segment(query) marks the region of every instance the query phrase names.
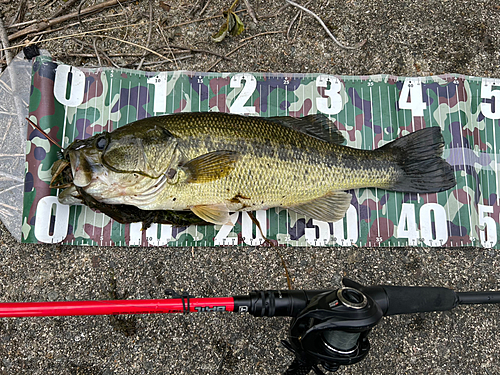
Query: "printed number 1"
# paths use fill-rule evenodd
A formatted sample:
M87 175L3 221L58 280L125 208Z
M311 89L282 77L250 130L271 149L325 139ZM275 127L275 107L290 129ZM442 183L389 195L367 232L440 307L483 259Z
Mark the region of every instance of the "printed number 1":
M407 109L412 111L412 116L415 117L424 115L423 111L426 109L426 104L423 100L421 79L417 77L411 78L406 78L403 85L398 103L400 109ZM407 100L410 95L410 101Z

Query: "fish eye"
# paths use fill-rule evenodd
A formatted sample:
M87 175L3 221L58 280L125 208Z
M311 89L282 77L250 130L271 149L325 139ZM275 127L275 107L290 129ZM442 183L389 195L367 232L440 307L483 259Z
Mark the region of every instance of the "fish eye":
M108 142L106 137L103 135L98 138L97 139L95 145L98 150L104 150L105 146L106 147Z

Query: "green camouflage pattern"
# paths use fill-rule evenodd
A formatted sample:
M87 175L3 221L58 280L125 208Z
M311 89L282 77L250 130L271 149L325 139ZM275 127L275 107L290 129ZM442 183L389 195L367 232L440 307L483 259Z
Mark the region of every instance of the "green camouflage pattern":
M259 73L198 73L181 71L156 73L110 68L92 69L69 67L45 57L37 57L33 64L29 117L65 147L75 139L84 139L104 130L109 131L141 118L171 113L213 111L243 113L264 117L289 115L297 117L318 113L326 113L344 135L348 146L371 150L411 132L429 126L441 127L445 142L444 158L454 167L457 181L456 188L436 194L405 194L376 189L354 189L351 205L344 220L334 223L324 223L281 209L254 212L268 238L276 244L286 246L469 246L498 248L500 207L500 156L497 151L500 144L500 80L454 75L409 78L386 75L366 76L331 76L319 74ZM246 213L234 213L235 226L204 226L176 227L156 224L142 232L140 223L122 225L84 206L63 206L56 201L58 191L49 187L51 165L58 157L57 147L51 146L39 131L29 128L27 137L23 227L23 242L61 242L67 244L90 245L192 246L257 245L264 241Z

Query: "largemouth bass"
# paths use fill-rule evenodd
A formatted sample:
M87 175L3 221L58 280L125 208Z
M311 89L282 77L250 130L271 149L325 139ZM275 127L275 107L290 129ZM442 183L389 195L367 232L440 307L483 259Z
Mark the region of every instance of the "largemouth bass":
M204 221L215 224L230 224L230 212L259 210L275 207L286 208L315 219L328 222L335 222L343 217L351 201L351 195L344 190L372 187L404 192L431 193L446 190L456 185L453 169L442 157L444 144L440 129L436 127L425 128L395 140L375 150L363 150L342 146L345 140L333 123L325 115L311 115L300 118L284 117L263 118L211 112L207 113L185 113L146 118L129 124L110 132L104 132L84 140L76 140L64 150L63 155L71 169L72 182L59 196L61 203L71 204L83 201L81 191L105 205L131 205L143 210L158 210L191 211Z

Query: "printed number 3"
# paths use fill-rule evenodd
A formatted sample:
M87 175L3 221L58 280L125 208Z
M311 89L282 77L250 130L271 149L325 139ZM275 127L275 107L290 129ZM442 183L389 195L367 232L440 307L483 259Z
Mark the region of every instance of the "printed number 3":
M338 78L328 75L319 75L316 80L316 87L323 87L327 88L323 93L328 97L320 97L316 98L316 105L317 109L323 113L331 115L339 113L342 109L342 98L340 94L341 88L341 84ZM330 83L330 88L328 88L328 83Z

